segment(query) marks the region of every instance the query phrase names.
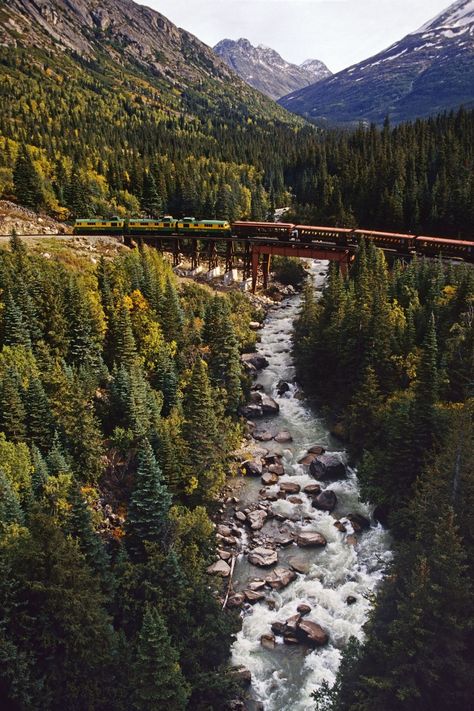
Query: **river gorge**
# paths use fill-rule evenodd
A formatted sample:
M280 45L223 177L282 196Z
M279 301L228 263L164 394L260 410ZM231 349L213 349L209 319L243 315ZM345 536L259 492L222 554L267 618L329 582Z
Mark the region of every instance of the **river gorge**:
M262 461L264 474L270 461L277 462L269 471L280 475L271 477L246 476L233 503L227 511L225 521L238 536L236 564L233 574L231 603L238 604L246 593L242 611L242 627L232 648L232 663L244 667L251 672L250 695L256 704L267 711L305 711L315 706L311 694L323 681L334 682L343 649L352 635L362 639L362 627L367 618L375 592L391 557L389 533L371 518L371 509L360 498L356 472L345 465L337 479L318 481L302 461L316 458L307 452L317 445L334 454L333 460L347 463L342 445L331 436L323 420L305 399L295 380L295 369L291 354L292 327L301 303L301 297L295 294L270 309L263 325L258 351L268 362L268 367L259 371L253 386L254 392L266 393L279 405L279 413L255 419L254 439L248 444L254 461ZM297 627L304 621L316 623L328 637L320 645L300 643ZM314 508L316 484L336 495L338 503L332 511ZM256 547L266 549L278 557L277 565L255 565L248 561ZM308 272L316 290L322 290L328 263L311 262ZM322 535L321 546L306 545L307 533ZM287 433L278 442L268 437L279 432ZM283 579L271 582L274 567Z

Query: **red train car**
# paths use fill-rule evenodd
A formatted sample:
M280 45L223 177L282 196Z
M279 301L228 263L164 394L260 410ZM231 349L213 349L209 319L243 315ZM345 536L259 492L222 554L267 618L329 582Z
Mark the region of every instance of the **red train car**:
M474 242L470 241L458 240L441 238L422 236L416 236L416 250L422 254L427 256L431 256L435 257L441 255L466 260L464 261L474 262Z
M346 228L316 226L298 225L295 228L297 232L299 241L304 242L320 241L323 242L332 242L339 245L346 245L350 243L353 230Z
M294 236L295 225L291 223L238 221L232 224L232 232L236 237L249 238L264 238L277 239L281 241L290 241Z
M415 236L405 234L381 232L368 230L356 229L354 231L354 235L358 242L362 239L369 241L372 241L375 245L384 249L396 251L404 253L410 253L414 251L415 247Z

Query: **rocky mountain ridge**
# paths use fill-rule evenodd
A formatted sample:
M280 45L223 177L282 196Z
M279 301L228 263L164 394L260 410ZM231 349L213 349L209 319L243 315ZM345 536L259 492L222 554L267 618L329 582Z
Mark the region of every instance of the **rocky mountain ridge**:
M394 122L429 116L464 105L468 107L474 106L474 0L458 0L438 16L377 55L346 69L319 83L292 93L281 99L279 103L286 108L318 122L349 124L360 122L372 122L381 123L388 114Z
M225 61L230 68L234 71L247 83L273 99L277 99L290 92L309 85L328 77L332 74L322 61L315 59L308 59L300 65L293 64L284 60L278 52L264 45L253 46L248 39L241 38L236 41L228 39L221 40L214 48L214 52Z

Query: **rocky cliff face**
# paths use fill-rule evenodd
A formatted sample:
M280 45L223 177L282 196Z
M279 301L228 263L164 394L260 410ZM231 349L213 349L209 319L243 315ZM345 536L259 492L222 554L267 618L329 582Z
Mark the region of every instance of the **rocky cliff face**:
M227 80L232 76L225 64L217 59L210 49L189 33L180 29L159 13L128 0L30 0L8 0L8 10L4 10L0 3L0 44L14 46L30 46L71 50L83 58L92 59L105 51L113 61L136 63L171 81L189 80L208 75L219 80Z
M290 94L280 100L282 106L320 122L341 123L352 123L362 121L373 121L381 123L388 114L394 122L427 116L464 105L468 107L474 106L474 0L458 0L445 11L416 31L394 44L386 50L317 84Z
M321 80L331 75L330 71L323 62L313 59L309 59L300 66L287 62L273 49L260 45L255 47L246 39L242 38L236 41L225 39L218 43L214 48L214 52L220 57L247 83L273 99L277 99L290 92Z

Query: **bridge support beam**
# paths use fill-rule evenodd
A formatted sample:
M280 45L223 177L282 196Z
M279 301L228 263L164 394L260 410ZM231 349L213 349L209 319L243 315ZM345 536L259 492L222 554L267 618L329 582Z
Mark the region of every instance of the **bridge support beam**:
M348 249L340 248L326 248L322 247L318 248L313 245L304 246L302 245L280 245L277 243L270 245L263 245L252 243L251 248L252 282L252 292L255 293L258 281L260 261L260 254L262 258L263 287L266 289L268 285L268 279L270 270L271 256L274 255L333 261L338 262L342 273L346 276L351 259L351 254Z

